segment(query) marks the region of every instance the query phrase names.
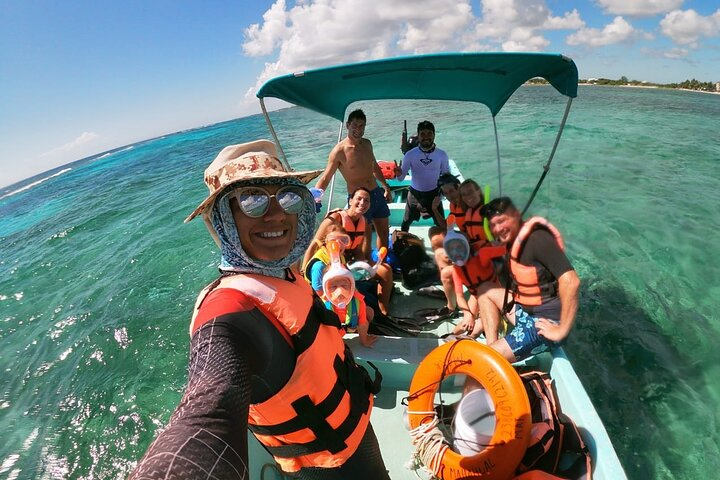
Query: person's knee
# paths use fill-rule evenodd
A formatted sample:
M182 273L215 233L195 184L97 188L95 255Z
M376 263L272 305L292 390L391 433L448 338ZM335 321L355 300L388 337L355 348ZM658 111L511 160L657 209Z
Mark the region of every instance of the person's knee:
M455 268L451 265L450 265L443 267L440 272L441 280L442 281L453 281L453 268Z
M478 296L478 303L481 308L497 308L496 304L495 303L491 297L489 296L487 291L483 292L480 292Z
M505 338L501 338L494 341L490 344L491 348L495 349L497 351L507 360L512 363L516 361L516 358Z
M489 302L488 305L492 304L494 307L499 309L503 304L503 298L505 294L505 289L501 287L492 287L483 291L479 298L485 302Z

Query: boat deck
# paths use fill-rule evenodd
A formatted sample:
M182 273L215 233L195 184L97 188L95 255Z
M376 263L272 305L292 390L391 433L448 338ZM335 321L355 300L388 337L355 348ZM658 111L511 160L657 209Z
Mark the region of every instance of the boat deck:
M442 336L452 332L457 317L425 325L416 336L380 336L371 348L361 346L357 334L345 334L345 340L351 348L360 364L364 364L369 371L373 371L365 362L372 362L383 374L382 390L376 396L371 418L371 422L379 442L385 464L393 480L431 479L430 473L422 469L415 472L408 467L414 451L406 424L404 399L408 397L411 380L419 362L432 350L443 342ZM555 382L562 412L574 420L593 458L593 477L597 480L624 480L626 476L604 427L581 383L562 349L558 348L551 353L543 353L514 365L518 368L538 370L550 373ZM402 286L401 276L396 275L390 311L393 317L412 317L417 310L425 308L439 308L445 305L445 299L423 296ZM249 455L252 479L287 479L274 466L274 461L253 436L249 434ZM390 232L399 227L402 220L407 189L411 181L408 177L403 182L389 181L395 193L395 201L391 203ZM443 382L443 403L450 404L460 399L464 376L456 375ZM412 224L410 231L425 240L427 253L431 256L427 230L433 224L429 218ZM463 180L455 164L451 161L451 172ZM448 200L444 200L445 212L449 211ZM436 404L441 400L436 393Z

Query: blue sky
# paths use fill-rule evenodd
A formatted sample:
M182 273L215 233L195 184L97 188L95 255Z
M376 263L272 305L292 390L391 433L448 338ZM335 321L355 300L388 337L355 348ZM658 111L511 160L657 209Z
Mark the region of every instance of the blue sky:
M574 2L559 0L339 0L135 1L70 1L0 0L0 186L5 186L66 163L144 139L248 115L260 111L253 92L269 77L313 67L389 56L446 51L543 51L564 53L576 61L581 77L627 78L665 83L694 78L703 81L720 81L720 5L717 0L589 0Z

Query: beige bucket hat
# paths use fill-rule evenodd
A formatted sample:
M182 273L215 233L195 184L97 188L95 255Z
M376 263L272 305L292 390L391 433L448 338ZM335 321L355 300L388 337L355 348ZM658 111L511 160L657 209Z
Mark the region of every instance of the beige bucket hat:
M218 194L230 185L251 179L272 178L296 178L305 185L318 176L324 170L298 171L288 171L278 158L274 144L268 140L256 140L256 141L225 147L204 172L204 180L210 192L208 196L183 222L187 223L198 215L207 212L212 206Z

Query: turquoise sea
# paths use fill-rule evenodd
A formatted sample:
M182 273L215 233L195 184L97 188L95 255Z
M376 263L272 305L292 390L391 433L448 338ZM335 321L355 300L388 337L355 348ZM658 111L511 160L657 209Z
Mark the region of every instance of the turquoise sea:
M219 253L200 220L184 225L182 220L206 195L201 173L223 146L269 136L263 117L253 116L152 139L76 162L0 190L0 433L0 479L94 479L125 478L180 399L186 378L189 315L198 290L215 277ZM548 217L565 234L569 255L583 281L578 321L566 350L606 426L630 479L714 479L720 469L720 262L720 132L720 96L680 91L580 86L561 145L530 212ZM490 116L483 107L448 102L427 104L361 103L369 117L367 131L379 159L400 159L399 141L403 118L412 126L426 118L437 125L437 143L455 159L466 176L491 185L497 194L497 171ZM498 116L504 192L524 204L541 173L564 108L564 101L548 87L523 87ZM298 168L323 167L337 135L337 122L296 107L271 113L288 158Z

